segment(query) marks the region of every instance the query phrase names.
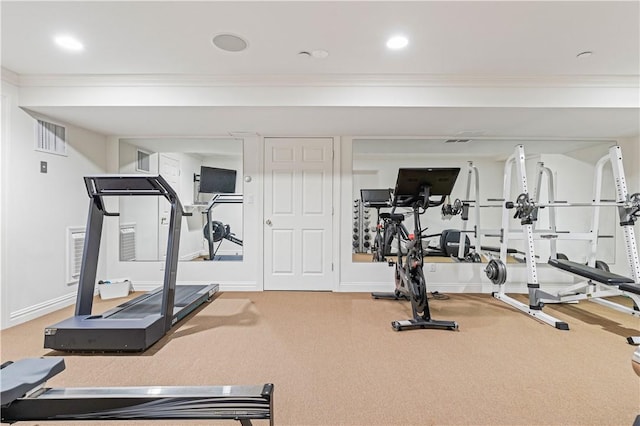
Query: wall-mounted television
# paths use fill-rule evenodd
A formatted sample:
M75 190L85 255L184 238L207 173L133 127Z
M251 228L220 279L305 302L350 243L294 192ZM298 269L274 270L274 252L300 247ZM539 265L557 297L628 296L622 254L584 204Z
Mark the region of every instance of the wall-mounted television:
M236 179L236 170L225 169L201 166L199 192L204 193L235 193Z

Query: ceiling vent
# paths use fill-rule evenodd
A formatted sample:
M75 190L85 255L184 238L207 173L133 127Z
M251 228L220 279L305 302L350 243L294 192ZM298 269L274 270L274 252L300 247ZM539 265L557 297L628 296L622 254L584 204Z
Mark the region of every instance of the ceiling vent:
M467 143L471 141L471 139L449 139L444 141L446 142L444 143Z

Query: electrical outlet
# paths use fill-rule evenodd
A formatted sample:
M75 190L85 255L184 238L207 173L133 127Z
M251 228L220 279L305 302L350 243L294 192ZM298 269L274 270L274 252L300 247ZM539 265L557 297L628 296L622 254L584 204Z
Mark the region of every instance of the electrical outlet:
M40 164L40 172L43 173L47 173L48 167L47 162L45 161L41 161Z
M435 263L431 263L429 269L430 272L436 272L436 265Z

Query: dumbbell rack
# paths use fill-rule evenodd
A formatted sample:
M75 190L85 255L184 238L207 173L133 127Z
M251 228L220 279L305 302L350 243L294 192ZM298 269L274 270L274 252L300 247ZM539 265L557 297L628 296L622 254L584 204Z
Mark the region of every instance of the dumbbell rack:
M372 245L372 238L371 226L372 222L371 217L371 209L363 206L361 200L357 199L353 201L352 240L353 253L371 253Z

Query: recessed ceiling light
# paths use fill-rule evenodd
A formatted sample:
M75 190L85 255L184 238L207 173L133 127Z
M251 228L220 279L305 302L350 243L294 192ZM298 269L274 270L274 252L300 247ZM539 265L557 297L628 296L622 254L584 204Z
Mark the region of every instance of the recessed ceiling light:
M230 52L239 52L244 50L248 47L248 43L242 38L238 36L231 34L219 34L212 39L212 43L217 47L222 50Z
M394 36L388 39L386 46L390 49L396 50L399 49L405 48L408 44L408 40L406 37L398 35L399 36Z
M57 45L67 50L74 51L82 51L84 48L83 44L72 36L64 35L60 36L56 36L54 40Z
M579 58L587 58L593 55L593 52L591 51L585 51L578 53L576 57Z

